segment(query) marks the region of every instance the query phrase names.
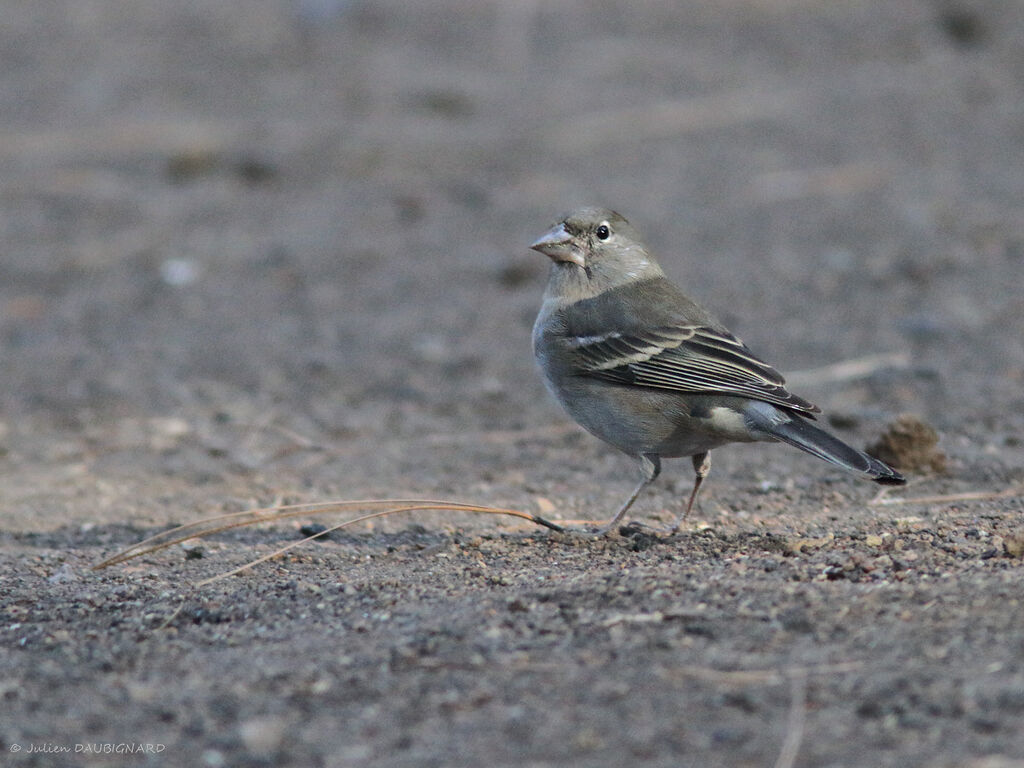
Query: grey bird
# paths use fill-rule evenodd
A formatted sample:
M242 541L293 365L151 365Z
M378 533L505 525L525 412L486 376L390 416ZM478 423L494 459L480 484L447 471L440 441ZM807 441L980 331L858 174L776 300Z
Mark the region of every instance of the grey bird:
M533 331L533 351L547 386L571 417L590 433L640 461L642 481L600 533L615 528L644 488L659 476L662 458L691 457L696 477L687 505L667 532L675 532L690 511L710 467L709 450L734 442L774 441L786 443L851 472L882 484L905 484L905 480L897 471L810 423L821 409L786 390L783 376L755 356L741 340L670 282L635 230L620 214L600 208L584 208L565 217L530 247L551 258L550 276Z

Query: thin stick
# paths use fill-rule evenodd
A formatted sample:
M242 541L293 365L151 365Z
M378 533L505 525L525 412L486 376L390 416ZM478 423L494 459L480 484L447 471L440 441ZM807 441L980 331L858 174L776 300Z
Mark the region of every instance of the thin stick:
M787 732L774 768L792 768L797 757L803 739L806 711L806 696L807 674L804 670L798 670L791 675L791 701L787 726Z
M906 368L910 363L909 356L904 353L882 353L841 361L817 368L787 373L787 384L791 387L800 387L829 382L839 382L867 378L879 370L890 368Z
M198 538L220 532L270 521L277 521L295 517L342 512L357 509L371 509L375 512L338 525L342 527L358 522L401 512L424 510L445 510L509 516L521 518L556 531L563 531L562 527L539 516L516 510L468 504L459 502L415 499L403 500L374 499L368 500L298 504L229 513L178 526L154 535L123 550L93 566L93 570L98 570L158 551L193 538Z
M779 669L753 669L723 670L707 667L687 666L670 670L673 676L691 677L710 682L735 685L758 684L777 684L786 678L791 679L799 675L833 674L851 672L862 667L864 663L857 661L824 664L807 667L794 667Z
M545 140L564 152L578 155L594 151L603 144L624 141L634 143L650 139L674 137L688 133L757 120L792 109L801 100L801 93L791 90L767 93L745 89L677 100L665 100L632 105L628 108L615 108L581 113L546 130Z
M183 595L179 600L178 605L172 613L157 627L157 631L163 630L170 626L171 624L184 609L186 600L189 595Z
M903 498L890 498L880 493L868 503L872 506L883 506L907 504L940 504L967 501L993 500L1020 496L1024 495L1024 487L1018 486L1012 486L1000 491L994 492L979 491L945 495L939 495Z

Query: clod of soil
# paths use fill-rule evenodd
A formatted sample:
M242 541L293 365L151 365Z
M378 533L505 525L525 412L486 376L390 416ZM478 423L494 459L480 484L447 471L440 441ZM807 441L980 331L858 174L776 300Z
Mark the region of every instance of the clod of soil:
M904 414L891 423L877 441L866 448L867 452L898 469L928 471L936 473L944 473L946 469L946 455L937 448L939 436L936 430L917 416L912 414Z
M1008 557L1017 558L1024 558L1024 531L1016 534L1005 536L1003 544L1005 553Z

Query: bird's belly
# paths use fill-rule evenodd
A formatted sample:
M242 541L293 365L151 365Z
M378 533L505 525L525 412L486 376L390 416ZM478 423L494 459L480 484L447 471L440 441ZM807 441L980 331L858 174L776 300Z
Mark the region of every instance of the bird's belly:
M746 431L741 428L739 414L733 414L735 423L703 407L702 398L686 398L676 393L632 388L624 390L616 385L580 378L556 383L548 381L549 387L569 414L590 433L630 455L653 454L668 458L699 454L730 442L751 440Z

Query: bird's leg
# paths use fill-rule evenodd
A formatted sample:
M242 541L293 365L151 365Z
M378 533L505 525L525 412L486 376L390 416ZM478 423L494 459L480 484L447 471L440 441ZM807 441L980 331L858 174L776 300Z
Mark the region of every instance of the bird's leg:
M618 525L645 487L654 481L660 473L661 467L659 456L652 454L641 454L640 459L640 466L643 478L626 501L619 509L610 521L597 529L594 535L602 535L612 530Z
M706 452L692 456L692 460L695 473L695 481L686 507L669 528L665 529L665 533L675 533L679 528L690 512L694 504L703 481L710 471L711 463L709 453Z

